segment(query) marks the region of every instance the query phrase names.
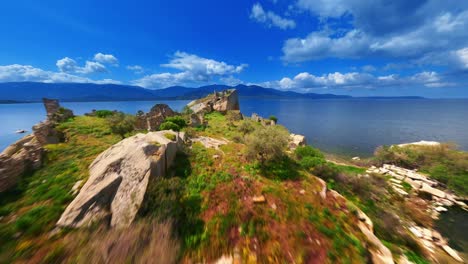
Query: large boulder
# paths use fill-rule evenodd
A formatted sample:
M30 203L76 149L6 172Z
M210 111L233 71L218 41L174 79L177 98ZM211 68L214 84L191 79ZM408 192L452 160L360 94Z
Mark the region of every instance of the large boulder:
M191 102L187 105L195 114L200 113L216 111L220 112L225 113L230 110L240 110L237 90L233 89L230 89L219 92L216 92L205 97Z
M89 178L76 197L70 204L57 222L58 226L78 227L89 224L97 220L108 219L111 226L116 227L125 227L131 224L135 217L143 200L148 184L153 178L165 176L167 169L171 166L177 151L183 140L183 134L171 131L159 131L146 134L138 134L123 140L109 148L98 156L89 167ZM170 139L175 136L175 140Z

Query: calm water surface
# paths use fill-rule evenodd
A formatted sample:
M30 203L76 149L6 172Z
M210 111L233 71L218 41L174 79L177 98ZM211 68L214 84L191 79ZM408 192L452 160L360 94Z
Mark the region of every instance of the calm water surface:
M339 154L367 156L371 154L377 146L385 144L395 144L422 140L449 141L457 143L464 150L468 150L468 100L387 100L365 99L316 100L304 99L264 99L240 98L241 110L245 115L250 115L254 112L266 117L273 115L277 116L280 123L289 128L292 132L305 135L309 143L328 152ZM8 104L0 105L0 150L23 136L13 133L18 129L25 129L31 131L31 126L45 118L45 113L42 104ZM66 107L72 109L76 114L80 115L95 109L119 110L133 114L140 110L148 111L157 101L140 101L138 102L81 102L61 103ZM180 101L165 101L172 109L180 110L189 102L181 99Z

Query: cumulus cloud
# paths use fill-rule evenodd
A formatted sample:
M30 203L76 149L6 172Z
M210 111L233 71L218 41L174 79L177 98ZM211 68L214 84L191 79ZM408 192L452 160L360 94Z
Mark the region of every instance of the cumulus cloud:
M102 64L98 62L91 61L87 61L85 62L85 66L82 67L78 66L77 62L69 57L64 57L66 58L61 59L56 62L56 65L61 72L68 73L93 74L91 73L103 73L107 72L107 68Z
M252 7L250 15L250 18L260 23L262 23L270 27L274 26L284 30L288 29L292 29L296 27L296 25L295 21L290 19L284 18L278 15L271 11L265 11L260 3L255 3Z
M231 65L224 62L211 59L204 58L196 55L177 51L168 63L160 65L163 67L181 71L182 72L173 73L167 72L148 75L132 82L135 84L143 87L154 88L163 88L175 85L187 85L205 83L211 81L216 77L223 77L240 73L248 66L247 64Z
M374 55L396 58L405 58L414 59L422 57L429 53L457 50L468 46L468 32L466 28L468 24L468 2L453 1L421 0L410 1L400 0L390 2L383 0L368 1L354 0L298 0L296 7L310 12L321 17L326 29L313 32L304 37L293 38L286 40L283 46L283 60L287 62L297 62L320 59L329 57L344 58L360 58ZM353 28L347 30L345 34L336 34L341 29L326 21L331 18L349 19Z
M105 64L113 65L114 66L118 66L118 60L114 55L110 54L108 54L98 53L94 55L94 61Z
M377 76L367 73L354 72L344 73L339 72L324 74L319 76L306 72L302 72L293 77L294 78L285 77L277 81L270 81L262 83L261 85L268 87L286 90L308 91L313 89L336 88L363 88L367 89L371 88L382 87L413 86L438 87L443 87L455 85L454 83L444 81L442 76L435 72L421 72L411 76L402 77L394 74L390 75Z
M138 65L130 65L126 66L126 69L134 72L135 73L140 74L144 72L144 68L142 66Z
M28 65L12 64L14 65L8 65L0 66L0 82L17 82L30 81L34 82L55 83L71 82L78 83L115 83L119 81L109 79L99 80L94 80L84 77L70 74L63 71L57 72L48 71ZM66 65L67 60L63 61Z

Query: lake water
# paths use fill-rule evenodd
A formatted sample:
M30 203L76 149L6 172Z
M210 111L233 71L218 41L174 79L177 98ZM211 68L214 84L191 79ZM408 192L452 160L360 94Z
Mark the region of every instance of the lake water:
M257 113L265 117L275 115L281 123L294 133L304 134L307 138L308 143L328 152L337 154L367 156L371 155L377 146L417 141L421 140L448 141L458 144L461 149L468 150L468 99L452 100L407 100L349 99L327 100L293 99L275 99L241 98L240 103L242 112L246 115ZM25 129L30 131L32 126L45 118L45 111L41 103L33 104L0 104L0 150L25 135L13 133L18 129ZM152 106L161 101L139 101L137 102L67 102L61 104L73 110L79 116L94 109L120 110L134 115L139 110L148 111ZM189 101L181 100L179 101L165 101L172 109L181 110Z

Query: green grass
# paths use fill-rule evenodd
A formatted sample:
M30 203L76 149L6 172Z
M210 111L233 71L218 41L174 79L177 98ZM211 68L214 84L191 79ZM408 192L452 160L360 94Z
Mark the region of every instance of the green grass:
M56 222L65 208L72 201L71 187L79 180L88 178L88 167L97 155L120 140L119 136L113 135L104 119L95 117L77 117L59 125L58 129L64 133L68 142L45 146L47 150L43 166L34 172L24 175L17 186L13 189L0 195L0 213L4 218L0 222L0 262L11 260L18 257L28 257L21 247L33 241L37 242L30 244L34 247L46 242L47 233L53 229Z

